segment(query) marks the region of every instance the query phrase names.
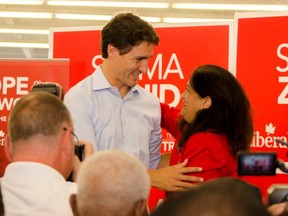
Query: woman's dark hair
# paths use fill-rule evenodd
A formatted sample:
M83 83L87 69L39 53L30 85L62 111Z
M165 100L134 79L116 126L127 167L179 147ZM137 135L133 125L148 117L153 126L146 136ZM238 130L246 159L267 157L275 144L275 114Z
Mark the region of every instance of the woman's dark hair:
M120 50L121 55L128 53L132 48L132 47L137 45L144 41L157 45L158 45L159 41L159 37L152 26L147 22L136 15L130 12L126 13L122 11L112 18L104 27L101 32L101 49L103 58L108 58L107 48L109 44L113 45L115 47Z
M212 101L210 108L201 110L197 113L195 119L190 123L187 122L182 118L179 123L179 127L182 135L179 141L179 147L181 148L190 136L198 132L210 131L216 133L227 135L229 145L232 152L235 156L239 150L248 150L253 136L253 127L250 104L247 96L240 84L234 76L230 72L223 68L215 65L204 65L197 68L191 76L189 82L189 84L194 91L203 98L209 95Z

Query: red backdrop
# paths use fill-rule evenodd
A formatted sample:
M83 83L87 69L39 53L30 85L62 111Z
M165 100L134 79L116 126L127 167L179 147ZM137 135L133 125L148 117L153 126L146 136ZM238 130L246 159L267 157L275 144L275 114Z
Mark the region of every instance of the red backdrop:
M60 84L64 89L64 91L67 91L69 87L69 59L63 60L19 60L14 59L12 60L4 59L0 61L0 72L1 76L0 81L0 88L1 92L0 101L1 114L0 119L0 178L3 174L6 166L9 162L5 154L4 147L4 138L7 133L7 125L8 121L9 113L13 106L16 101L22 96L30 92L33 85L38 83L47 82L56 82Z
M254 126L254 139L252 145L253 151L268 151L277 152L278 158L288 162L287 154L288 152L286 146L276 143L274 138L278 138L287 141L288 123L287 119L288 97L288 78L288 34L287 30L288 26L288 14L276 13L266 13L244 14L236 15L236 27L235 31L237 48L235 59L237 59L236 74L237 78L243 85L250 99L253 108ZM276 176L248 177L243 178L260 187L265 198L267 189L271 184L280 183L288 183L288 178L287 174L277 174Z

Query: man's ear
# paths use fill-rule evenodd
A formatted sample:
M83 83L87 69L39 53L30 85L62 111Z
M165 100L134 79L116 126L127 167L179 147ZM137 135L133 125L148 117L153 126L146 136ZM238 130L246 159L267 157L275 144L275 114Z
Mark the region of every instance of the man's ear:
M76 194L71 194L70 198L69 202L70 200L70 205L74 216L79 216L79 214L77 206Z
M72 147L74 152L74 145L71 144L71 132L67 130L66 132L65 130L65 132L61 138L62 148L65 153L69 155L70 154L71 154L72 149L71 149Z
M107 52L109 57L112 58L116 55L115 54L119 55L119 50L110 43L111 44L108 44L107 48Z
M10 139L8 135L7 134L4 138L4 145L6 157L7 157L9 161L12 161L12 151L10 145Z
M138 200L140 201L136 202L134 209L134 215L137 216L148 216L149 214L147 204L147 200L145 199L141 199L143 200Z

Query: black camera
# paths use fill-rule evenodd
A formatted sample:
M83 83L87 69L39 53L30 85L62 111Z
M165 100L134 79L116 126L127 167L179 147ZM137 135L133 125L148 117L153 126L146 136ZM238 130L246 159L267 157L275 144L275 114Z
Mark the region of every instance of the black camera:
M276 170L277 168L286 173L288 173L288 169L285 167L285 163L277 159L277 154L274 152L242 152L244 151L238 153L237 157L238 167L238 175L241 176L258 176L256 175L271 176L276 175ZM288 201L288 181L287 184L273 184L268 188L267 193L267 204L270 205L277 203L286 202ZM275 139L275 141L284 145L288 146L288 144L284 141L279 139Z
M282 171L288 173L288 169L285 166L284 162L277 160L277 154L273 152L238 152L238 175L241 176L271 176L276 175L276 169L278 168ZM267 190L267 204L270 205L274 204L288 201L288 181L287 184L272 184Z
M44 83L34 84L32 87L31 92L39 91L43 91L48 92L58 97L62 100L64 99L64 92L63 87L58 84L59 83L47 82L42 82Z
M244 175L248 176L255 175L276 175L276 169L278 168L282 171L286 173L288 173L288 169L285 167L285 163L277 159L277 155L276 152L249 152L241 151L237 153L238 171L238 175L242 176ZM275 139L275 141L284 145L288 146L288 143L284 141L279 139Z
M85 145L83 144L76 144L75 147L75 155L77 155L80 161L83 161L84 157L84 149Z
M238 167L238 175L276 175L276 170L279 166L279 164L277 158L277 154L273 152L239 152L237 157Z

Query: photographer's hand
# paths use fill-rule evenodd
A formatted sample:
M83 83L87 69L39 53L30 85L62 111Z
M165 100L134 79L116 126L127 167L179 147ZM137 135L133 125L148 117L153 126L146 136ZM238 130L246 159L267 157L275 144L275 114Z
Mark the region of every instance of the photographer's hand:
M267 210L271 215L272 216L287 216L288 214L288 202L285 202L281 203L277 203L272 205L267 208Z
M84 160L89 157L89 156L93 154L93 146L90 142L82 140L81 140L78 142L82 145L84 145L84 156L83 160ZM81 161L79 160L78 156L75 155L73 161L73 174L72 178L75 183L77 179L77 175L81 165Z
M93 146L90 142L82 140L80 140L79 143L84 144L85 148L84 146L84 161L85 159L86 158L93 154L94 151Z

